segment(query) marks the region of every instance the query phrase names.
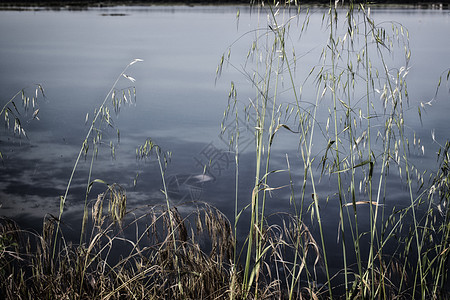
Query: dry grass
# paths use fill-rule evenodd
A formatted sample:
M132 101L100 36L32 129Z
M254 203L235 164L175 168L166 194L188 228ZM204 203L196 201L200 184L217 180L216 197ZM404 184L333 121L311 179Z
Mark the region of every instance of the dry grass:
M52 252L56 226L56 218L48 217L44 220L44 228L41 234L21 230L12 220L2 219L0 227L1 294L7 299L217 299L229 298L232 290L235 298L242 298L242 267L233 266L233 252L236 245L230 222L220 211L206 203L189 203L190 212L183 216L175 206L168 210L165 205L140 208L125 212L124 203L116 200L125 194L119 185L111 185L90 204L89 231L82 246L65 240L62 225L56 247L58 253L53 257ZM270 256L258 275L260 284L259 298L281 298L286 289L282 284L292 265L284 256L294 249L300 238L311 253L303 260L301 268L306 268L306 260L318 261L320 250L306 227L296 222L294 218L282 216L281 226L272 225L263 230L264 243ZM251 299L255 295L249 294L246 298ZM298 291L302 292L299 284Z

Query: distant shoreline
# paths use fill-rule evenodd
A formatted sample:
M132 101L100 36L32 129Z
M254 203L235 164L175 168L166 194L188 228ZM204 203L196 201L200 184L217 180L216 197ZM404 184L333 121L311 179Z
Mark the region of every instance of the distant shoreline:
M159 6L163 5L168 6L195 6L212 5L216 6L233 5L250 5L250 0L223 0L219 1L205 0L184 1L182 0L151 0L147 1L143 0L137 1L131 0L127 1L121 0L97 1L89 0L45 0L47 1L31 0L7 1L0 0L0 10L30 7L55 8L61 8L70 9L100 7L129 6ZM381 0L377 1L354 1L354 3L361 3L365 2L373 6L391 7L394 6L412 6L418 8L426 8L449 9L450 0L440 0L442 1L430 0L415 1L401 0L388 1L386 0ZM330 2L326 0L322 1L315 0L311 1L303 1L299 0L298 2L305 5L328 6ZM344 1L344 5L348 4L349 0Z

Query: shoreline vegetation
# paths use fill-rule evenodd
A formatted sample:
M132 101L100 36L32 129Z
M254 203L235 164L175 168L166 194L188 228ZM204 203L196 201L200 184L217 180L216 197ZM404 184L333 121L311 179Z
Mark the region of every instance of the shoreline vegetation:
M375 299L450 299L450 144L440 145L437 170L432 170L428 181L410 160L412 149L424 149L424 145L412 138L404 112L410 103L406 83L411 54L408 30L394 21L377 25L365 2L351 2L342 10L337 9L337 3L330 1L322 15L327 37L317 66L313 67L303 82L296 77L297 58L290 37L308 31L309 12L300 11L295 15L267 4L257 12L263 21L259 28L248 33L252 38L247 57L234 57L231 50L238 41L231 44L218 60L216 81L228 66L242 65L241 73L255 93L250 99L242 99L233 80L228 95L224 95L224 111L221 129L224 135L226 124L235 124L229 144L234 159L235 181L228 187L233 193L234 216L227 216L211 204L199 201L173 205L166 184L166 170L172 155L149 138L136 149L136 160L152 161L158 175L162 199L160 205L127 207L128 195L120 183L107 183L91 176L98 155L114 155L114 146L102 132L107 129L115 131L114 115L122 106L136 102L135 86L119 89L119 82L135 83L129 69L143 59L134 59L119 74L93 116L85 115L88 129L63 195L59 196L59 216L47 215L43 221L43 233L23 230L12 220L0 218L0 298L11 299ZM79 161L84 158L88 165L83 210L78 217L81 229L78 241L68 240L65 235L65 212L71 200L69 193ZM30 98L22 89L3 106L0 117L5 118L7 129L25 135L21 126L20 103L34 109L33 118L39 113L34 104L45 95L39 84ZM244 186L239 179L245 166L241 154L240 125L247 119L254 142L251 150L254 176L249 186ZM275 155L281 132L299 147L295 157L285 155L286 163L276 163ZM401 177L407 205L396 207L398 198L389 194L388 179ZM269 205L280 199L273 191L287 190L290 212L268 213ZM318 180L328 176L332 187L331 196L319 191ZM337 232L329 238L324 232L327 219L337 219ZM450 66L445 66L436 89L449 83ZM302 98L302 88L312 88L317 97L310 102ZM47 3L100 5L90 1L56 1ZM273 179L279 173L286 174L286 182L279 186ZM319 117L318 108L324 104L329 112ZM141 4L150 2L110 2L106 4ZM313 144L321 141L325 147L318 152ZM396 66L390 66L395 51ZM211 166L204 165L204 175ZM331 210L325 203L335 203ZM40 3L21 1L28 5Z

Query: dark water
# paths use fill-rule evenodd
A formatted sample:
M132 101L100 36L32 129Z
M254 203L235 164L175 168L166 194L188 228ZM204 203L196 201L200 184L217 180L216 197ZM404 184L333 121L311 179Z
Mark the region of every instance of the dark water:
M132 66L127 73L137 80L134 84L123 78L117 87L136 86L136 103L122 108L114 122L120 133L120 143L115 129L104 127L102 148L94 165L92 178L121 184L127 191L129 207L163 203L161 177L156 160L136 161L135 148L151 138L164 149L173 153L165 175L171 200L175 203L191 200L206 201L216 206L232 220L234 213L235 182L234 154L229 151L227 134L220 136L220 125L226 106L231 79L237 85L240 100L245 102L255 95L248 80L240 73L254 34L241 36L259 26L267 29L266 16L240 8L240 19L236 20L237 7L117 7L106 9L92 9L81 11L0 11L0 93L2 106L20 89L39 83L44 86L46 98L38 97L40 122L32 119L32 111L22 115L23 124L29 138L18 138L5 129L1 132L0 145L4 160L0 175L0 214L17 219L26 226L37 227L46 213L59 215L59 196L63 194L78 152L88 129L85 120L87 112L91 122L94 109L100 105L120 71L136 57L145 60ZM408 78L409 105L406 109L409 138L415 133L425 148L415 147L411 158L420 170L433 169L436 165L435 154L439 146L431 141L431 130L435 131L437 141L444 144L449 135L448 116L450 107L447 81L443 81L442 88L430 106L422 112L422 124L417 115L417 106L434 98L439 77L450 65L449 12L444 10L381 9L370 12L377 22L396 21L409 30L409 43L412 53ZM323 9L312 9L309 28L300 38L293 29L292 41L302 65L296 76L302 79L319 60L319 55L329 36L322 22ZM250 125L241 127L241 149L239 171L239 188L240 209L249 202L255 178L254 144ZM294 180L301 182L303 174L297 139L283 132L276 142L272 159L273 169L285 169L287 153L294 173ZM90 162L89 158L81 161L73 182L63 218L77 221L81 215ZM390 176L387 182L388 199L392 205L408 206L408 194L398 176ZM330 245L336 244L338 206L334 200L322 205L325 230L330 233ZM267 212L291 211L289 189L279 189L268 202ZM321 199L335 199L335 184L325 176L319 181L319 169L316 178ZM224 64L221 78L216 81L216 68L222 55L237 38L239 42L232 45L233 66ZM272 175L272 184L277 187L288 183L288 173ZM304 88L304 98L315 98L315 87L313 83ZM393 68L400 68L402 63L392 56ZM99 186L90 194L93 200L103 188ZM111 159L110 142L115 145L115 159ZM317 140L317 149L323 149L326 141ZM203 177L204 165L210 162L211 166ZM35 92L33 87L26 91L32 96ZM368 213L361 209L361 217ZM324 125L326 113L320 122Z

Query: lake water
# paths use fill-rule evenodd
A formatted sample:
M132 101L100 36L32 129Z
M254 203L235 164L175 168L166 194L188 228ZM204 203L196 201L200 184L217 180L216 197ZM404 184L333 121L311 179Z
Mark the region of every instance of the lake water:
M73 166L90 124L85 125L86 113L91 122L95 107L99 107L121 70L136 57L145 60L133 65L126 74L137 80L133 83L123 78L118 87L136 86L136 103L122 108L113 125L120 130L120 143L115 129L104 128L102 146L94 165L92 178L120 184L127 190L128 207L163 203L161 178L155 158L145 162L136 160L136 148L150 138L164 149L173 153L165 174L171 200L175 204L190 200L206 201L216 206L232 220L234 213L235 182L234 154L228 151L227 135L220 135L220 126L227 103L231 80L236 84L240 101L246 102L255 95L250 83L241 73L248 50L255 35L252 30L259 26L267 30L266 17L243 7L119 7L110 8L93 8L78 11L52 10L0 11L0 97L2 106L18 91L26 87L30 96L34 95L33 83L43 84L46 98L39 97L39 121L32 118L32 111L20 116L28 137L19 139L6 129L1 132L0 145L4 160L0 175L0 214L14 218L27 227L37 228L47 212L57 216L59 211L59 196L63 194ZM434 98L439 76L450 67L450 34L450 13L446 10L394 9L380 9L370 11L377 22L395 21L409 30L409 44L412 52L408 77L409 106L405 108L408 119L407 135L412 139L414 132L424 147L424 153L419 146L413 149L411 158L420 170L435 171L438 145L431 140L431 130L435 130L436 138L442 145L449 136L448 117L450 110L448 82L444 80L436 99L422 113L423 125L419 120L417 110L421 102L427 102ZM297 77L300 83L313 66L319 64L319 57L327 39L327 31L322 22L323 8L312 8L308 30L300 38L295 29L291 29L291 41L300 64ZM255 175L254 141L251 133L254 123L242 128L239 174L240 183L239 196L241 208L249 203ZM81 216L90 162L90 157L81 161L74 179L63 217L69 223L77 223ZM286 169L286 153L295 171L294 178L300 182L303 173L298 150L298 138L283 132L275 144L272 169ZM337 208L334 185L325 176L316 186L322 199L333 199L323 204L324 229L335 236L337 232ZM408 194L398 176L391 176L386 184L391 205L408 205ZM290 211L289 189L282 189L274 192L268 204L268 212ZM223 53L237 40L231 50L233 66L225 64L220 78L216 81L216 68ZM315 88L312 82L304 87L303 97L315 99ZM273 176L273 187L287 184L288 176L284 174ZM104 188L99 186L90 193L93 200ZM205 167L211 159L215 160L206 174L202 176ZM115 159L111 158L110 141L115 145ZM402 63L393 57L393 68L400 68ZM326 144L319 140L316 147L323 150ZM336 238L330 238L330 244L336 244ZM239 8L241 17L235 18ZM244 230L248 225L242 221Z

